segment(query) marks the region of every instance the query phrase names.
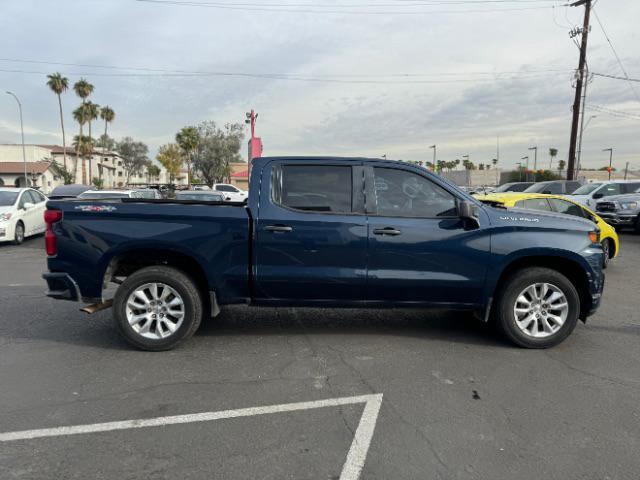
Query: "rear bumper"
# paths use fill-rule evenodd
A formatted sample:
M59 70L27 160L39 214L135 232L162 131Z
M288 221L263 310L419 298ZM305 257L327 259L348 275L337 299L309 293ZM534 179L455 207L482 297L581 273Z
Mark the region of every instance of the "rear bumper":
M46 295L51 298L75 301L80 301L81 297L80 290L77 284L67 273L59 272L47 272L43 274L43 279L47 282L48 288Z

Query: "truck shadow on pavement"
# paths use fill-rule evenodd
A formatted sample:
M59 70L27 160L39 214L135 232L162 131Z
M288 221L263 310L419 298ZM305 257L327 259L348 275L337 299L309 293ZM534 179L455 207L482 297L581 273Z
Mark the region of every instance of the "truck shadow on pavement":
M270 308L230 307L223 310L218 317L204 321L194 338L230 336L279 335L294 336L333 335L413 337L424 339L426 343L431 340L485 346L504 346L509 345L495 331L492 326L479 321L470 312L460 312L427 310L371 309L328 309L306 308Z
M199 349L210 343L213 349L216 339L234 337L238 340L267 336L317 336L330 335L394 337L409 337L423 339L426 345L431 341L487 346L513 347L498 335L490 325L482 323L467 312L458 312L426 310L273 308L226 307L218 317L205 320L194 338L179 346L178 350L188 350L196 344ZM112 319L110 310L87 315L78 311L79 304L59 302L42 297L42 288L32 288L27 289L10 289L4 294L8 304L20 312L20 322L0 322L1 343L10 343L14 340L21 341L45 341L107 349L133 350L118 333Z

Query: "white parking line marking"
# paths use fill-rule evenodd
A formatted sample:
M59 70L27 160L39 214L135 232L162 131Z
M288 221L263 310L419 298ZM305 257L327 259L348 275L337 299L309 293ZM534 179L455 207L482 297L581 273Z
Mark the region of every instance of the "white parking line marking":
M373 435L382 400L383 394L366 395L328 399L315 401L284 404L211 412L120 421L20 431L0 433L0 442L9 442L13 441L111 431L212 421L222 419L245 417L276 413L289 412L364 403L365 407L357 428L339 479L344 480L357 480L362 470Z

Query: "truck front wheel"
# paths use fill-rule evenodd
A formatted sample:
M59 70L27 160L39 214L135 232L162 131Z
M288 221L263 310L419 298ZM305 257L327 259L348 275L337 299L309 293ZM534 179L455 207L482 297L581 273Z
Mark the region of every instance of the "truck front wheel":
M548 268L534 267L518 271L508 277L502 290L498 297L495 314L498 325L504 334L513 342L519 346L527 348L549 348L560 343L570 335L576 326L580 311L580 302L578 293L570 280L559 272Z
M203 308L201 296L194 282L180 270L164 266L153 266L138 270L128 277L119 287L114 298L113 311L115 322L120 332L130 344L143 350L154 351L169 350L194 334L201 322Z

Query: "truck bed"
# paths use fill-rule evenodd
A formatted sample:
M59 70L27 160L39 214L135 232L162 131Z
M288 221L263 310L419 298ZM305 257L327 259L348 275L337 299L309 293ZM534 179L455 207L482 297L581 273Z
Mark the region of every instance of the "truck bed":
M186 268L195 268L209 290L217 292L219 303L235 303L248 298L250 224L251 214L245 204L226 202L206 202L187 200L127 199L92 200L86 199L48 201L47 209L60 209L63 213L63 220L53 225L57 238L57 255L47 258L50 272L65 272L79 288L78 296L87 301L102 301L103 284L118 272L118 265L126 257L127 262L152 258L169 258Z

